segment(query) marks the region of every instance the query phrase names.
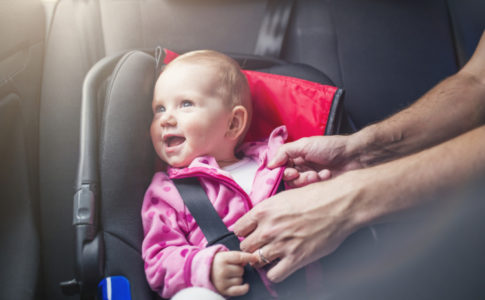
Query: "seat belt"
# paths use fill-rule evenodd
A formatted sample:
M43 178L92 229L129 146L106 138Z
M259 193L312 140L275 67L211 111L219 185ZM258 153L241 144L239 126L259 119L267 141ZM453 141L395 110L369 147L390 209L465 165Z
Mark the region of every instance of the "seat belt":
M269 56L279 58L280 56L284 40L290 19L292 8L294 4L294 0L269 0L266 7L265 12L257 39L254 54L264 56Z
M189 178L173 179L173 181L187 207L204 234L208 242L208 246L216 244L224 244L229 250L236 251L240 251L240 243L238 238L233 232L229 231L218 214L201 185L198 179L194 177L187 177ZM247 294L239 297L231 297L231 299L247 300L250 299L271 299L273 298L265 286L261 278L256 270L248 264L244 268L244 274L243 279L245 283L249 283L250 289Z
M153 87L155 84L157 80L160 75L164 64L163 62L165 58L166 54L166 53L162 48L161 46L157 46L155 50L155 55L154 53L155 61L155 68L154 73L155 71Z
M457 17L455 11L455 4L453 1L447 0L446 3L451 26L452 37L455 53L455 57L458 69L460 69L467 63L468 59L464 45L464 38L458 27L458 22Z

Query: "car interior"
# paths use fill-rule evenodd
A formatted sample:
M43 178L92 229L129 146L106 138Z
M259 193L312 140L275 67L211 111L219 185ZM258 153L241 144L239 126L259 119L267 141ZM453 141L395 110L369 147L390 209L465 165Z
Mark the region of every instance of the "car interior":
M182 52L198 49L211 49L230 54L251 69L297 77L335 86L345 91L343 106L345 123L337 133L349 133L381 120L411 104L437 83L458 71L471 56L485 28L485 2L481 0L293 0L5 0L0 2L0 176L1 247L0 299L95 299L96 286L103 277L122 275L129 279L131 299L158 299L145 282L140 251L142 232L139 213L143 194L152 177L154 156L149 139L150 109L131 99L151 99L157 60L157 46ZM412 227L386 226L352 237L328 259L325 280L328 290L314 299L477 299L485 297L483 282L485 275L485 240L479 230L484 224L483 188L472 182L473 188L460 193L471 199L468 208L449 205L438 214L434 208L423 208L405 217ZM80 168L87 150L91 159L87 169ZM96 143L82 142L89 129ZM439 232L438 238L430 242L424 233ZM449 216L447 224L429 221L442 218L442 214ZM387 242L377 246L374 242L376 233ZM416 251L416 244L427 244L426 250ZM449 237L460 237L457 243Z

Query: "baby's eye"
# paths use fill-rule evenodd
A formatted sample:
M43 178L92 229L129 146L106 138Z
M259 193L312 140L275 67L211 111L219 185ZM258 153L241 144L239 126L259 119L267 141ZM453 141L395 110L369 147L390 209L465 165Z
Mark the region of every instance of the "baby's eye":
M165 112L165 110L166 110L164 106L161 105L157 105L155 108L155 113L158 113Z
M184 100L181 102L181 106L184 107L189 107L193 106L193 102L189 100Z

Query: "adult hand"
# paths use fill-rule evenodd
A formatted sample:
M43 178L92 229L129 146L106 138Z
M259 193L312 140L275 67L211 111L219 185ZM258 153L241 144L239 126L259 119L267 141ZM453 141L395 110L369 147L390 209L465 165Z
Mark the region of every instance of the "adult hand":
M236 222L234 230L237 235L245 238L241 243L241 250L256 254L261 247L261 252L268 261L280 260L266 273L270 281L279 282L298 269L334 251L343 241L346 237L359 228L361 219L357 218L359 206L356 202L356 197L360 195L359 190L364 186L359 183L364 181L355 181L351 171L331 180L311 184L301 188L284 191L260 203Z
M279 148L275 156L268 165L269 168L275 168L286 164L287 166L283 178L290 187L300 187L315 182L329 179L349 170L360 168L362 167L355 150L355 144L353 141L353 136L313 136L315 137L302 138L296 141L285 144Z
M249 290L249 284L243 282L244 266L249 263L253 264L259 261L259 257L254 254L246 253L238 251L222 251L215 254L212 265L211 274L211 280L214 286L221 295L229 297L240 296L246 294Z

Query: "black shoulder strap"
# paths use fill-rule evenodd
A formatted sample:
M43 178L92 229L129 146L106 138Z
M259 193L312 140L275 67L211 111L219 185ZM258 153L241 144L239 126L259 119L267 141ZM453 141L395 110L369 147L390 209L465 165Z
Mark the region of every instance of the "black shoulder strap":
M294 0L269 0L267 4L265 12L258 36L254 54L264 56L280 57L280 55L287 29L290 20L291 12L294 2Z
M191 177L189 178L174 179L173 181L177 188L185 204L201 229L208 242L208 245L219 244L224 244L229 250L240 250L238 237L236 237L234 233L229 231L216 211L199 182L197 178Z
M208 245L218 244L222 244L231 250L240 250L239 244L239 240L234 233L229 231L218 214L201 185L198 179L193 177L188 178L174 179L173 181L179 192L185 204L201 229L208 241ZM235 300L254 300L273 299L269 293L256 270L250 266L246 265L243 279L250 284L250 292L244 296L231 298Z

